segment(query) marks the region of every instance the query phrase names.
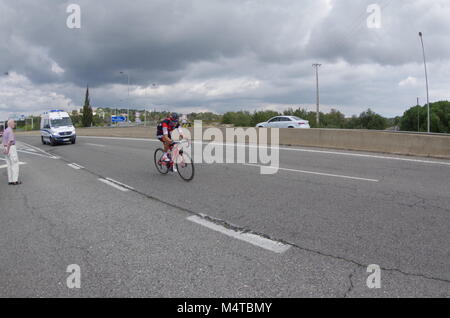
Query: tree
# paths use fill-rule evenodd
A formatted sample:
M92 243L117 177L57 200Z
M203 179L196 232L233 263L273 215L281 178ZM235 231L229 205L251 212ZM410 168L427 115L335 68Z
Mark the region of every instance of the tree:
M250 113L246 111L241 111L237 112L228 112L223 115L222 119L222 123L225 124L233 124L234 126L241 127L250 127L252 123L252 117Z
M430 112L431 132L438 133L450 133L450 101L438 101L430 104ZM416 106L411 108L405 112L400 121L400 126L401 130L406 131L418 131L418 118L419 116L420 131L425 132L427 131L427 118L428 114L427 105L422 106Z
M361 129L380 130L385 130L387 127L387 119L378 114L374 112L369 108L368 110L362 113L359 117L359 121Z
M327 128L344 128L346 123L345 115L335 109L332 109L330 113L321 115L321 119L322 125Z
M83 127L91 127L93 122L93 113L91 105L90 107L89 87L87 87L83 109L83 115L82 113L81 123Z
M271 110L267 111L255 111L252 116L251 120L252 126L255 126L260 123L265 122L266 122L272 118L280 115L281 114L275 111L269 111Z

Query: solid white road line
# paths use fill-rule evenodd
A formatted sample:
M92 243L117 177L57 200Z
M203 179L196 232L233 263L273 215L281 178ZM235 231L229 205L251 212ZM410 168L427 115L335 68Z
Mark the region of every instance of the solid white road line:
M128 192L129 190L130 189L121 186L115 183L105 179L101 178L98 179L98 180L103 183L108 185L123 192Z
M84 143L84 145L87 145L97 147L102 147L102 148L107 146L99 144L88 143Z
M309 171L300 170L283 168L279 168L267 166L258 165L254 164L244 164L245 166L258 167L265 167L270 169L271 168L284 171L296 172L306 174L316 175L323 176L348 179L363 181L374 182L379 182L379 180L356 177L343 175L338 175L334 174L324 173Z
M288 151L302 152L324 154L346 156L351 156L355 157L388 160L400 161L416 163L430 164L443 165L450 166L450 162L407 158L400 157L396 157L377 155L355 153L349 152L343 152L322 150L318 150L299 148L292 148L280 147L279 150ZM109 140L125 140L132 141L155 142L161 142L156 139L132 138L106 137L82 136L82 138L102 139ZM212 142L211 145L236 146L254 148L270 149L272 147L266 146L262 146L242 144L234 144L218 143ZM193 141L193 143L200 144L206 144L206 142L198 141Z
M239 240L244 241L251 244L273 252L278 253L283 253L287 251L291 246L272 240L266 238L255 234L249 233L239 232L234 230L228 229L198 216L191 216L186 219L192 222L201 225L210 229Z

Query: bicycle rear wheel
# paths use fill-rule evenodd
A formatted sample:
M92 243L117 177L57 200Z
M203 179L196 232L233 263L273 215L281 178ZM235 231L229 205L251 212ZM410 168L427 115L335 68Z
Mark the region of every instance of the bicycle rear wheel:
M161 160L164 154L164 150L162 149L157 149L154 154L154 162L157 169L159 173L163 174L167 174L169 172L169 168L167 164L163 163L162 160Z
M189 155L183 152L179 154L175 163L178 173L183 180L188 182L192 180L193 180L195 171L193 162Z

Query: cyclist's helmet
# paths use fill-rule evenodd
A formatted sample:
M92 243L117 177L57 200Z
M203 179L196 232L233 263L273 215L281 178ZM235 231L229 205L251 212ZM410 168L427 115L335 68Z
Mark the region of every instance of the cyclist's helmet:
M179 114L177 113L173 113L170 115L170 119L175 122L178 122L179 120Z

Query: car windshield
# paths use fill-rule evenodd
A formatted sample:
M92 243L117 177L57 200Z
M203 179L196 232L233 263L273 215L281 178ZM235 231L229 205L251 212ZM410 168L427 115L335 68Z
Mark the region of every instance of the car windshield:
M70 118L71 117L62 117L64 118L56 119L52 119L51 122L52 127L58 127L69 126L73 126L72 122Z

